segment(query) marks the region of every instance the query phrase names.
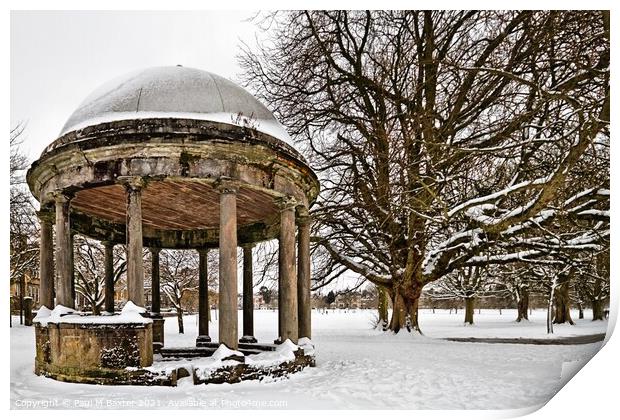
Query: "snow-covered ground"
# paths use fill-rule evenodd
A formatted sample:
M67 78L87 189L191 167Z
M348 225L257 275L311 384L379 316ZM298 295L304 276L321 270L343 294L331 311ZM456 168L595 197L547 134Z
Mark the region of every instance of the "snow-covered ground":
M463 343L444 341L442 337L526 337L545 338L545 311L534 311L529 322L515 323L515 310L475 312L475 326L462 326L463 312L456 314L438 310L434 314L429 310L421 310L420 324L425 336L384 333L370 328L377 311L365 310L332 310L325 313L313 311L313 339L317 349L317 368L309 368L286 379L268 383L253 381L236 384L194 386L185 382L176 387L105 386L62 383L33 375L34 351L34 332L32 328L15 325L11 330L11 407L16 408L283 408L337 408L468 409L517 409L539 405L550 399L573 374L599 350L601 343L581 345L543 345ZM177 334L176 318L166 318L166 347L194 345L197 328L195 314L185 317L185 335ZM586 310L585 319L579 320L574 312L575 326L555 326L555 337L604 333L608 322L589 321L590 314ZM277 312L268 310L255 311L255 334L260 342L270 342L275 338L277 327ZM211 337L217 339L217 320L212 319Z

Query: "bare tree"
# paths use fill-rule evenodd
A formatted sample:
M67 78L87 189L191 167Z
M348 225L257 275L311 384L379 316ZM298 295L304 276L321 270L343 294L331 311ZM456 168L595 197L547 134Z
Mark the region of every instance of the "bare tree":
M601 143L609 144L609 16L608 12L458 11L295 11L264 16L265 42L247 49L240 59L246 84L271 105L303 150L321 179L322 191L314 210L314 252L326 256L324 277L348 270L389 291L393 306L390 330L418 330L417 305L423 286L464 267L537 260L568 249L598 249L600 239L608 235L609 186L596 179L582 179L575 169ZM544 230L560 216L584 222L578 227L551 236ZM580 190L568 195L566 187L578 178Z
M520 322L524 320L529 320L529 302L532 289L536 283L536 276L532 275L531 269L527 263L520 262L504 265L499 273L502 278L498 280L503 288L516 304L517 310L517 315L516 322Z
M429 297L436 300L449 299L462 299L465 304L465 314L464 323L470 324L474 324L474 307L476 299L495 295L494 284L489 277L488 273L482 268L477 266L471 267L464 267L454 271L446 275L439 280L429 285L428 289L423 292Z
M576 267L576 275L580 276L580 281L576 282L575 287L578 295L586 298L590 303L592 310L592 320L601 320L605 319L604 310L605 301L609 299L610 293L609 251L609 247L602 251L591 255L585 259L584 263Z
M94 315L99 315L105 298L105 249L97 241L91 240L77 235L74 240L75 246L75 267L76 293L83 297L87 304L87 308L92 311ZM126 261L124 247L115 247L113 255L113 277L115 285L119 283L126 272Z
M253 276L254 282L253 287L262 289L263 287L271 292L277 290L278 270L278 245L277 241L266 241L256 245L253 251L254 260L253 269ZM241 253L238 257L238 261L243 261L243 257Z
M10 130L10 245L10 284L18 284L19 296L20 320L23 308L23 300L25 292L25 277L28 273L32 275L38 273L38 259L39 255L38 238L38 223L36 219L36 210L31 196L25 183L24 173L28 166L28 161L21 149L25 127L22 123Z
M192 290L197 290L198 286L198 256L196 252L192 250L163 250L160 257L162 284L162 289L176 310L179 334L184 334L183 313L183 298L186 292Z

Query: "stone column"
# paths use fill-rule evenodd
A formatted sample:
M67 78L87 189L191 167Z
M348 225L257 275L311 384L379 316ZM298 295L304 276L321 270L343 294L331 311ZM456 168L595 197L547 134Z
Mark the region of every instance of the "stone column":
M55 202L56 224L56 258L58 274L58 286L56 304L70 308L74 308L74 302L72 298L72 288L73 268L71 262L72 245L70 225L70 205L71 197L59 192L54 195Z
M143 180L138 177L129 177L122 180L126 189L127 195L126 226L127 256L127 277L128 299L138 306L144 307L145 303L144 296L144 278L143 255L142 224L141 199L141 191L144 184Z
M156 247L148 248L151 253L151 305L151 311L150 316L153 321L152 331L153 337L153 348L154 352L157 352L164 347L164 320L161 314L160 274L160 253L161 249Z
M151 314L159 315L161 311L160 279L160 248L151 247L149 250L151 254L151 297L152 301L151 308Z
M105 297L104 304L104 311L110 313L114 313L115 308L114 299L114 277L113 254L114 243L110 241L102 241L104 248L104 286L105 290L104 297Z
M41 306L45 306L49 309L53 309L54 305L54 251L52 217L54 216L49 212L41 211L37 213L40 223L40 283L39 302Z
M253 301L253 248L254 244L245 244L243 247L243 337L238 341L245 343L256 343L257 341L254 336L253 319L254 302Z
M71 289L71 299L74 305L75 309L77 300L75 284L75 280L74 257L74 235L71 231L70 238L70 251L69 255L70 259L71 275L71 283L70 281Z
M298 337L298 322L296 265L295 252L295 200L287 198L278 202L281 213L279 245L279 320L280 323L279 330L280 337L278 341L282 342L289 338L293 343L297 343Z
M311 338L311 293L310 295L311 279L310 248L310 225L311 221L306 209L301 209L298 221L298 265L297 288L298 310L298 319L299 337L304 337Z
M219 186L220 196L220 220L219 243L219 341L233 350L238 348L237 270L237 235L236 188L229 182L221 182Z
M199 307L198 330L198 336L196 340L196 345L199 346L212 341L209 335L209 310L210 312L208 289L208 254L209 250L205 248L201 249L198 249L199 257Z

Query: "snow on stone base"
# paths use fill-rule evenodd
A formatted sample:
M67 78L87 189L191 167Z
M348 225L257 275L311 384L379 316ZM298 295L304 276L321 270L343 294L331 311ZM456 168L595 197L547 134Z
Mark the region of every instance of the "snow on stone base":
M75 313L74 309L66 307L62 305L56 305L54 309L50 311L47 307L43 306L39 309L36 316L33 320L33 322L39 322L42 326L46 326L48 322L56 323L60 322L62 316L62 322L69 315Z
M250 355L246 357L246 363L251 366L277 366L283 363L295 360L295 356L294 352L298 350L300 347L292 343L290 339L288 339L277 346L275 351L265 351L255 355Z
M229 348L224 344L220 344L220 345L211 357L216 359L221 360L228 358L232 356L237 356L241 357L245 356L239 351L233 350Z
M224 368L228 368L242 364L247 368L256 370L258 368L262 371L268 373L287 363L295 362L296 358L295 354L300 348L288 339L276 347L275 351L266 351L253 355L245 356L240 352L229 348L222 343L211 356L190 359L174 360L156 359L152 366L145 368L147 370L155 374L163 376L168 375L172 375L182 369L194 373L197 383L208 382L219 371ZM313 350L314 346L310 340L306 338L303 342L307 350ZM304 356L313 356L310 354L304 353ZM241 361L237 358L242 358Z
M45 318L45 320L51 317L52 311L44 305L38 309L37 314L33 319L33 322L37 322L41 323Z
M185 369L189 372L195 371L198 378L201 379L207 378L210 373L222 367L238 365L240 362L230 358L231 356L244 357L241 352L230 349L225 344L221 344L212 356L206 357L194 358L190 360L186 359L178 360L156 360L151 367L144 368L152 373L159 373L169 375L181 368Z
M303 349L304 353L304 355L309 356L314 356L316 355L316 351L314 343L312 342L310 338L306 337L303 337L298 340L298 346Z
M152 323L151 319L143 317L142 314L147 311L143 308L136 305L131 301L127 301L120 314L91 315L78 312L71 308L60 305L58 305L51 311L44 306L40 308L32 322L38 323L42 326L46 326L50 323L88 324L147 324Z

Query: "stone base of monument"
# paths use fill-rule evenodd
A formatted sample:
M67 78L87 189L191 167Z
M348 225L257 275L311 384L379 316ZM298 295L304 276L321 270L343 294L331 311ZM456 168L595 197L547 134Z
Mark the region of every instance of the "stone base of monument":
M298 346L288 340L279 345L254 343L240 343L238 351L232 350L222 344L202 341L199 347L179 348L160 348L157 354L153 355L154 326L158 320L136 314L106 315L97 316L77 314L58 307L52 312L42 307L35 321L36 355L35 360L35 373L61 381L91 384L122 385L153 385L176 386L179 380L189 380L196 384L219 383L235 383L247 380L261 380L265 378L284 378L309 366L315 366L314 345L307 339L301 339Z
M128 301L122 311L116 314L94 315L77 312L73 309L58 305L52 310L43 306L38 311L34 320L36 346L35 373L62 381L95 384L166 384L170 379L163 377L158 377L143 369L153 364L153 320L145 316L145 310Z
M222 344L214 343L203 343L201 347L179 348L163 348L161 354L156 356L155 363L146 369L161 376L167 376L171 385L176 385L180 379L190 381L194 384L207 384L236 383L246 380L256 380L284 378L305 368L315 366L314 346L309 340L299 346L287 341L278 346L267 344L239 344L239 351L231 350Z
M266 378L276 379L277 378L287 378L289 375L300 371L307 367L315 366L315 359L313 355L305 355L302 349L296 351L293 359L284 362L269 364L254 364L241 362L206 371L199 369L195 369L193 378L194 384L225 383L237 383L246 380L262 380Z
M93 323L89 317L83 317L83 322L73 318L68 322L50 322L45 325L39 323L35 324L36 353L35 362L35 374L44 376L67 382L99 384L141 384L166 382L165 378L158 378L147 371L142 372L141 369L153 364L152 323Z

